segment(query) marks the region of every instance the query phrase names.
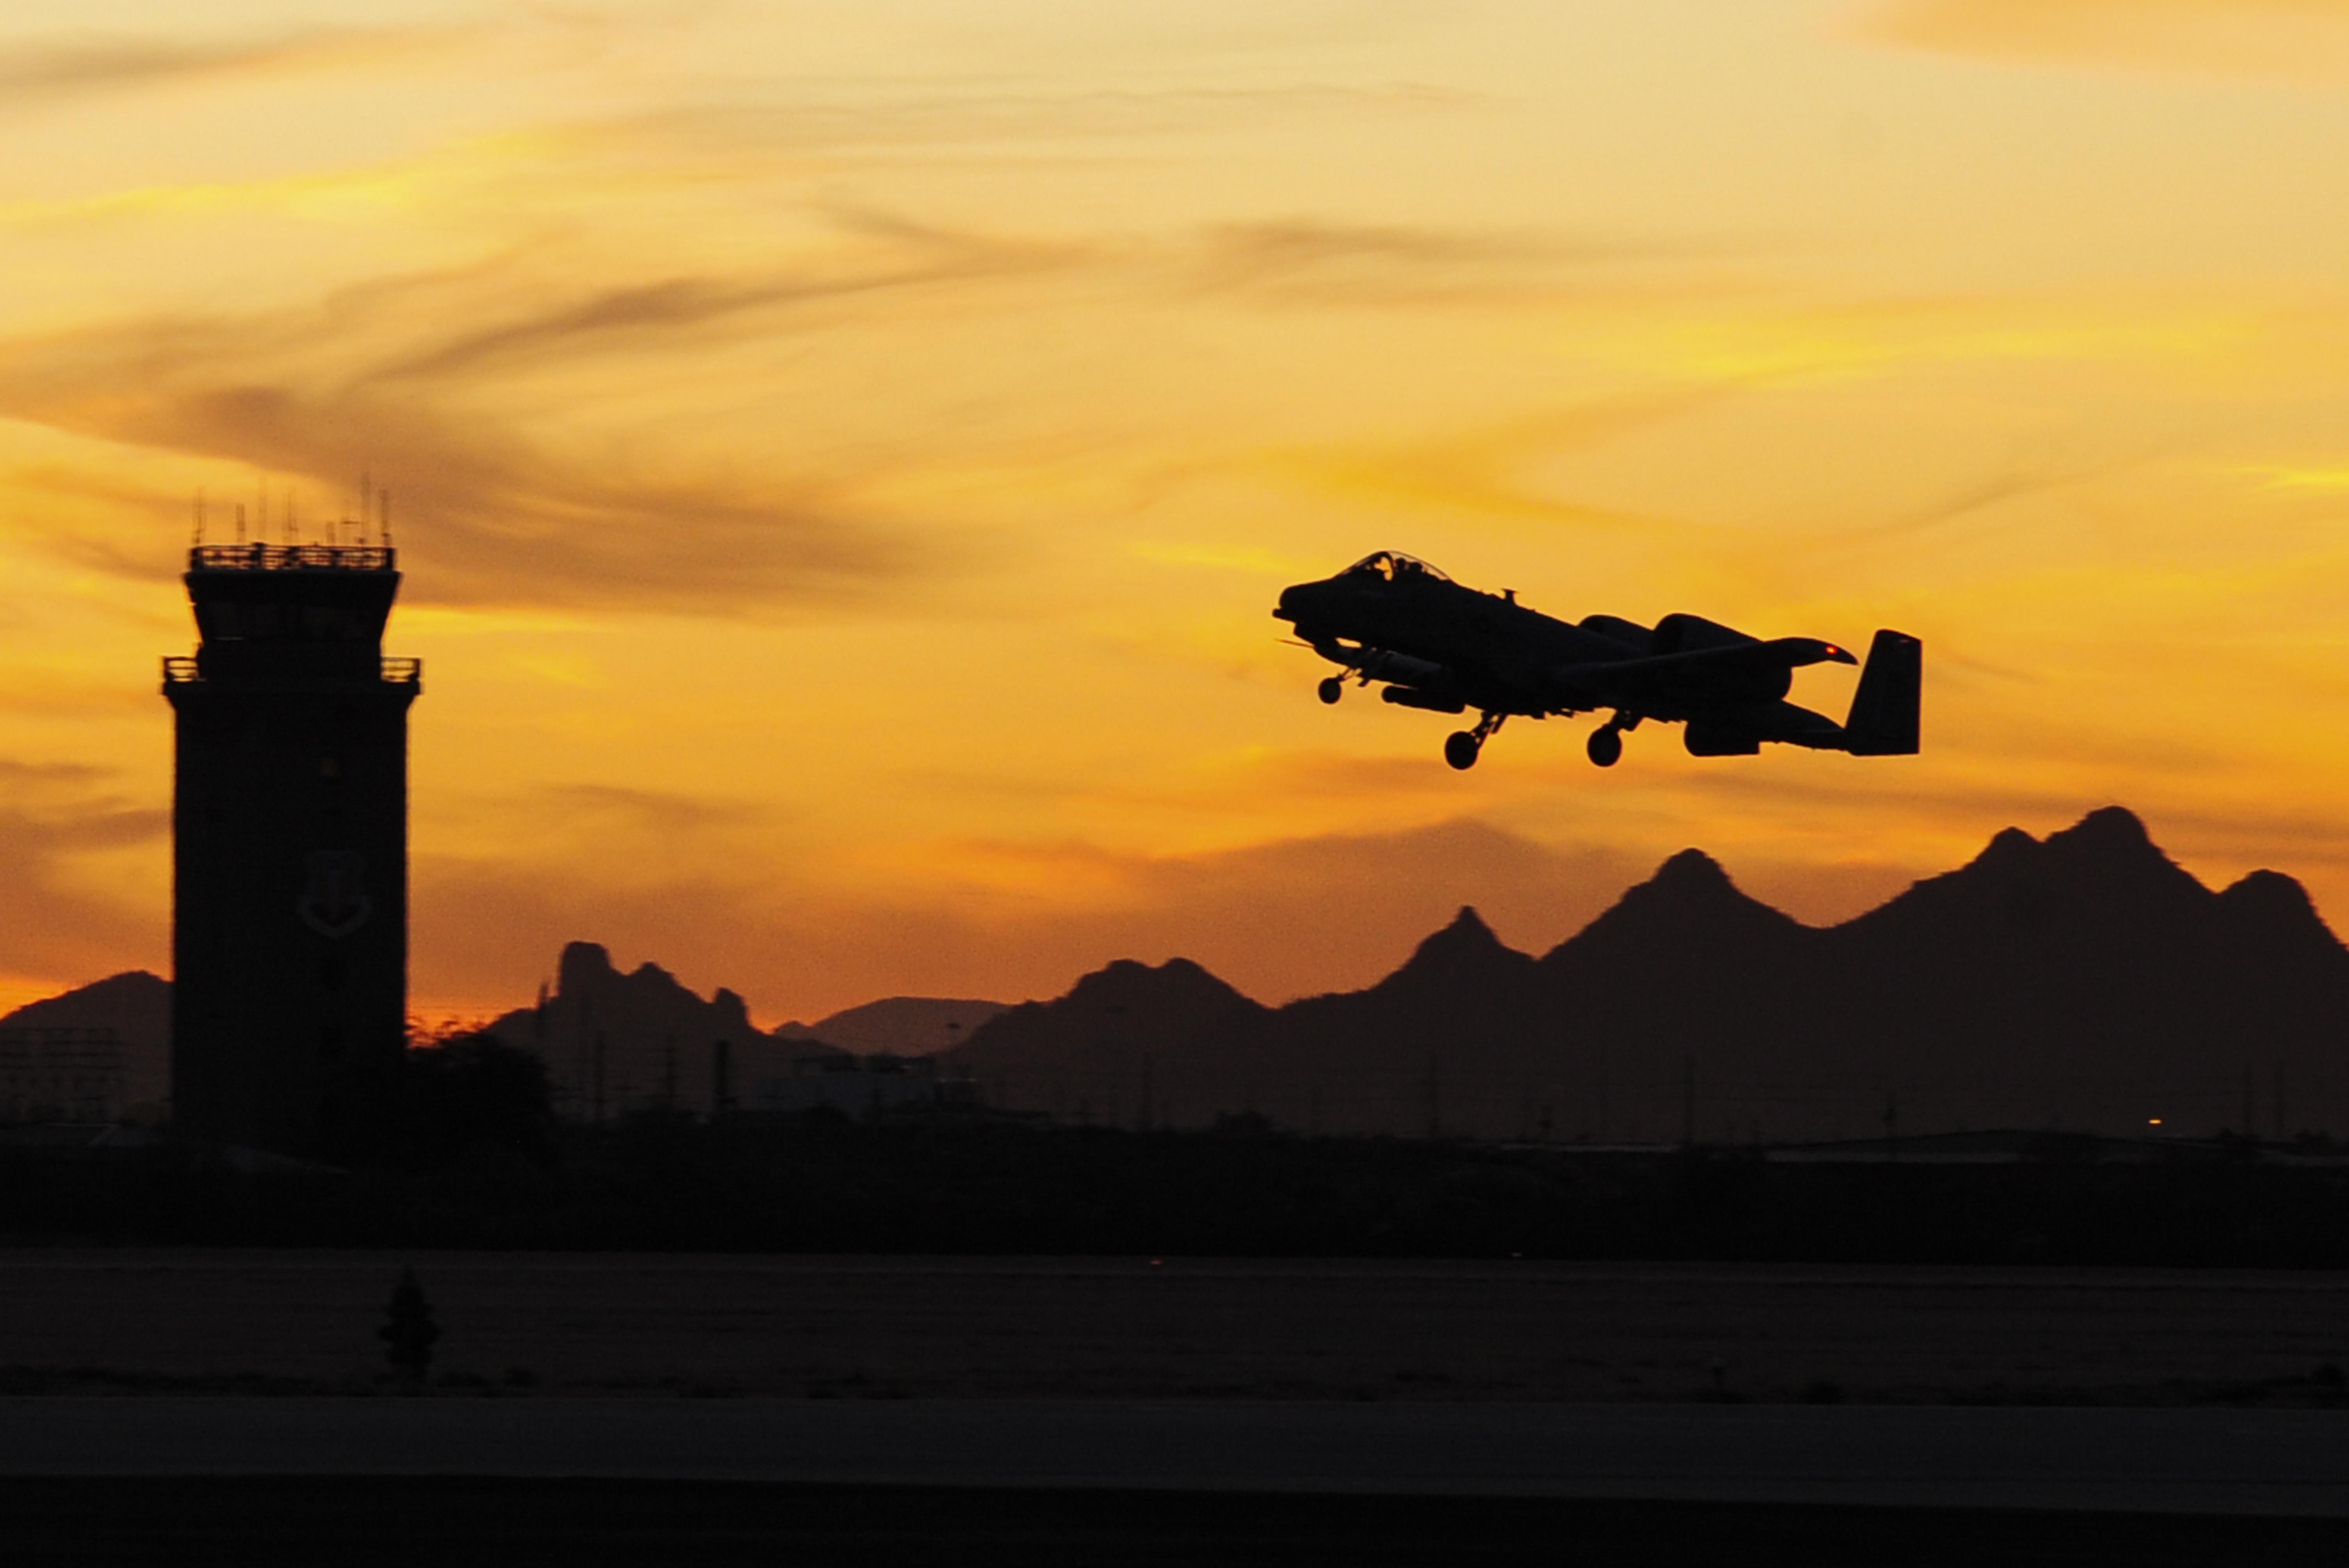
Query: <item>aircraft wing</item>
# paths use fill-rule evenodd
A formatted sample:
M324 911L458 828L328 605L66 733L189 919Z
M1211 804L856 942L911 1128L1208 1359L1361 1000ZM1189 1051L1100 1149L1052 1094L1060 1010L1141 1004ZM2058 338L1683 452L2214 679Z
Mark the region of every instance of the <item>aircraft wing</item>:
M1591 665L1577 665L1558 673L1565 681L1604 693L1601 704L1637 703L1642 696L1678 704L1702 693L1719 693L1723 697L1735 697L1755 683L1768 683L1806 665L1859 665L1852 654L1813 636L1776 636L1764 644L1731 644Z
M1716 671L1728 674L1789 669L1826 662L1857 665L1858 658L1838 645L1810 638L1785 637L1578 666L1592 673L1622 674Z

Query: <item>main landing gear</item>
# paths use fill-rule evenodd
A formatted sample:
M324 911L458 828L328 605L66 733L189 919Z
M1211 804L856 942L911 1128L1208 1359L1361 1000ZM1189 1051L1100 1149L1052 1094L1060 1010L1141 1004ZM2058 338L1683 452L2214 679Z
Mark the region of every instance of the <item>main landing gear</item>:
M1591 763L1601 768L1612 768L1622 756L1622 735L1640 723L1640 717L1618 711L1612 718L1591 733L1587 743L1587 752Z
M1466 770L1475 765L1485 741L1500 728L1506 718L1506 714L1488 711L1484 713L1474 729L1456 732L1447 738L1444 747L1444 759L1456 770Z
M1321 680L1317 686L1317 693L1321 702L1326 705L1333 705L1339 702L1343 694L1345 681L1343 676L1333 676Z

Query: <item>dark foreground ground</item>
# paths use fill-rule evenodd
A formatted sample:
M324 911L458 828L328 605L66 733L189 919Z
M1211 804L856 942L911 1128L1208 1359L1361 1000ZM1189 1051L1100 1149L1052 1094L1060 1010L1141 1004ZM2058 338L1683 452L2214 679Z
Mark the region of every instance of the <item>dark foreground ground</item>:
M2349 1269L2349 1163L2328 1143L2260 1147L2220 1140L2123 1143L2054 1133L2001 1135L2010 1146L1987 1162L1935 1157L1911 1140L1900 1158L1844 1162L1750 1149L1608 1150L1566 1146L1497 1147L1440 1140L1309 1138L1244 1126L1227 1133L1143 1132L940 1117L864 1124L814 1116L638 1119L598 1128L532 1124L512 1140L384 1151L347 1170L254 1167L220 1150L167 1143L145 1149L0 1147L0 1245L90 1241L149 1244L597 1251L1633 1260Z
M1284 1497L552 1480L251 1478L0 1481L0 1516L8 1519L8 1561L30 1564L403 1564L440 1560L601 1568L607 1564L862 1564L1014 1563L1028 1568L1237 1564L1591 1563L1636 1567L1697 1563L1986 1565L2338 1564L2344 1527L2333 1521L1506 1499Z
M412 1263L440 1326L430 1387L435 1397L653 1396L871 1398L1243 1399L2330 1407L2349 1403L2349 1274L2335 1272L1493 1261L915 1257L21 1248L0 1252L0 1394L361 1394L387 1386L380 1327L398 1269Z
M44 1246L0 1250L0 1561L32 1563L508 1562L517 1563L2339 1563L2349 1524L2349 1274L2325 1271L1387 1259L842 1256ZM402 1265L414 1265L442 1332L423 1398L393 1398L377 1331ZM366 1445L413 1428L397 1463Z

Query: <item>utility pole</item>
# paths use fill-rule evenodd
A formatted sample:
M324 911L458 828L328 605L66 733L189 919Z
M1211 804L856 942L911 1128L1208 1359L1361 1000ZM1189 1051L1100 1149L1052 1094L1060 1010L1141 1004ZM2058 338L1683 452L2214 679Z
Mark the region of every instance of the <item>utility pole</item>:
M599 1125L605 1119L605 1067L606 1063L606 1038L603 1030L595 1031L593 1038L592 1081L592 1120Z
M1693 1053L1686 1053L1683 1063L1682 1103L1683 1147L1693 1148L1696 1142L1696 1078Z

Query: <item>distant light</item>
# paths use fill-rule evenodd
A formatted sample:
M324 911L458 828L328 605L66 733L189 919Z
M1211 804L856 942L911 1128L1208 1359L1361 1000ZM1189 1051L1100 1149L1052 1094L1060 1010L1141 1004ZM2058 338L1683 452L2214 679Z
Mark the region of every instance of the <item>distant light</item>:
M2158 1127L2162 1125L2162 1119L2158 1118L2152 1118L2148 1119L2148 1126Z

